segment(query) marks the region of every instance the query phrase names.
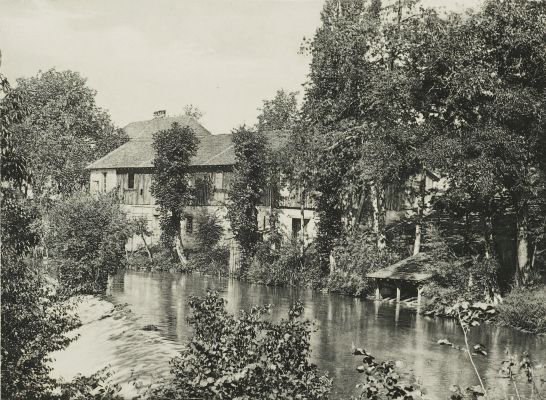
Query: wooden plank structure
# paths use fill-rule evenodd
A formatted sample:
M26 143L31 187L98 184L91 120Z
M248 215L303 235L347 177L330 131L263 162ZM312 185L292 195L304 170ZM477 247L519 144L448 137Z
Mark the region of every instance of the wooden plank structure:
M418 253L380 270L367 274L367 278L373 278L376 282L376 300L381 300L380 286L382 282L394 284L396 288L396 302L400 302L401 298L401 288L402 284L414 286L417 290L417 298L411 300L416 300L417 304L421 303L422 283L434 276L434 273L430 271L429 267L431 262L431 257L424 253Z

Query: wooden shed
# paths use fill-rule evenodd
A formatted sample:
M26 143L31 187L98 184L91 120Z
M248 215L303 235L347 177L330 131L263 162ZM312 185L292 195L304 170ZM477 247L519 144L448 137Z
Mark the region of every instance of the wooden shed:
M376 282L376 300L381 300L381 285L390 284L396 286L396 300L398 303L401 299L401 288L408 285L417 289L417 303L421 303L422 284L435 275L431 270L431 257L424 253L418 253L380 270L367 274L367 278L373 278Z

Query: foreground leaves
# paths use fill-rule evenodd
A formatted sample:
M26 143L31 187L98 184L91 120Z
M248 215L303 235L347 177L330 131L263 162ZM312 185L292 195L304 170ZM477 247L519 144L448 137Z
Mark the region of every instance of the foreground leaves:
M209 291L204 298L190 297L190 303L193 313L189 320L195 330L195 334L187 348L171 362L174 379L157 388L152 391L152 398L229 399L239 398L298 399L327 399L331 386L331 380L325 375L321 375L315 366L308 361L310 353L310 322L299 319L303 311L302 303L297 303L289 310L289 319L274 323L264 319L269 310L269 306L261 307L256 306L247 311L240 311L238 318L227 313L224 300L220 298L217 292Z

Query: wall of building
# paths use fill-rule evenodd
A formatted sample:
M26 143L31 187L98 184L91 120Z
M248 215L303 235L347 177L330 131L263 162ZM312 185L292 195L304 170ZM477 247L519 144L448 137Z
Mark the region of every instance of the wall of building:
M90 193L102 193L111 191L117 187L117 174L115 169L106 169L102 170L92 170L90 173Z
M160 239L159 211L150 189L152 176L150 172L145 170L121 170L109 169L107 170L92 170L90 176L90 192L95 193L109 192L113 190L117 190L123 209L130 218L145 217L152 235L146 239L149 245L156 245ZM213 171L198 172L191 177L190 183L197 186L199 180L208 180L211 185L211 193L199 192L197 205L186 207L184 216L181 221L184 247L191 249L195 246L195 234L198 228L199 214L204 212L217 215L224 229L224 244L231 244L233 236L227 216L227 209L225 205L232 175L230 171ZM279 226L282 234L287 238L296 236L301 237L301 211L299 206L300 198L298 194L290 193L286 190L281 190L279 217ZM313 209L304 209L304 235L307 244L316 237L316 223ZM269 221L271 210L269 205L259 207L258 218L258 228L266 237L269 232L270 228ZM142 238L135 236L129 240L126 247L128 251L136 250L143 246ZM310 199L306 199L305 207L314 207ZM265 196L267 201L271 201L270 197Z

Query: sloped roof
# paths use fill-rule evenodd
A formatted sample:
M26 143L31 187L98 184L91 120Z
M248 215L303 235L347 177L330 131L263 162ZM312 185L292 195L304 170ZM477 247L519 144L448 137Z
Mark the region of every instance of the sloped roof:
M399 280L412 281L419 282L431 278L434 274L427 268L431 263L431 257L424 253L419 253L380 270L367 274L367 278Z
M154 151L152 146L153 140L151 136L153 132L133 139L91 164L86 168L91 169L114 169L137 168L149 168L153 167ZM214 135L210 134L201 136L196 156L191 160L190 165L197 166L218 166L231 165L235 164L235 154L231 134ZM278 149L285 143L288 137L288 131L271 131L265 133L273 149Z
M89 165L87 169L113 169L136 168L152 168L155 156L152 145L153 139L133 139L114 150L102 158ZM190 164L195 166L200 165L206 166L219 165L230 165L234 164L235 160L231 135L212 135L201 137L196 156L191 160Z
M133 122L123 128L130 138L131 139L139 139L146 138L151 139L153 134L156 132L169 129L174 122L178 123L182 126L188 126L192 128L198 137L207 136L212 134L206 129L196 120L192 117L184 115L178 115L180 116L154 118L150 120Z

